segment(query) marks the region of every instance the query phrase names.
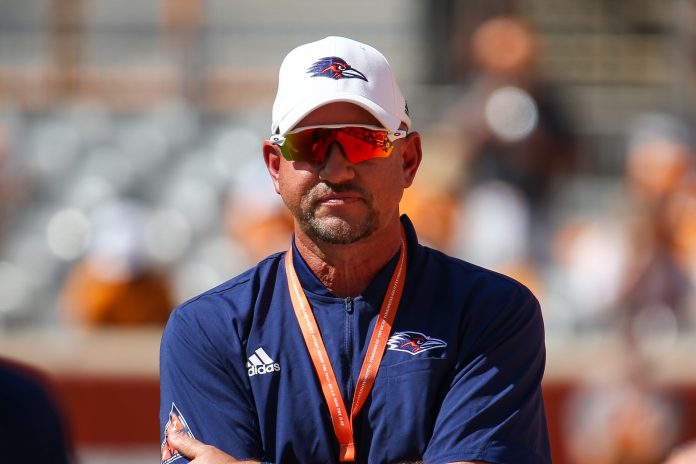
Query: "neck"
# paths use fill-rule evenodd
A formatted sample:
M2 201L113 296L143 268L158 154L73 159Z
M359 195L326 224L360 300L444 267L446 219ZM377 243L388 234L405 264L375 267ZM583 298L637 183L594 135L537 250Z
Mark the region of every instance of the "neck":
M299 252L311 270L323 284L327 288L335 295L341 297L357 296L363 292L378 273L398 251L401 245L401 227L399 220L383 230L379 230L369 237L349 245L338 245L312 239L302 232L299 227L295 226L295 243Z

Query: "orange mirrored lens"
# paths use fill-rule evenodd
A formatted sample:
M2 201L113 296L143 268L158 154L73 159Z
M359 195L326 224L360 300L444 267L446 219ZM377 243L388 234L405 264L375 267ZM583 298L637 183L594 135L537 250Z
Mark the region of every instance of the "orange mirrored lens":
M387 131L376 130L360 127L347 127L343 128L317 128L286 135L284 143L281 148L282 154L286 159L294 161L304 161L319 164L323 163L328 149L332 143L336 142L340 144L348 160L354 163L365 161L374 158L390 156L393 150L393 143L389 140Z

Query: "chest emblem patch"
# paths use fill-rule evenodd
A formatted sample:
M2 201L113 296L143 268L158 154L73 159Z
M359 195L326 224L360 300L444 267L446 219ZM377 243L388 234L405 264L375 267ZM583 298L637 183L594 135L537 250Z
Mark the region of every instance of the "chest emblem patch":
M405 352L412 355L416 355L432 349L443 348L447 347L447 343L442 340L428 336L422 333L414 331L404 331L394 333L387 342L388 350Z

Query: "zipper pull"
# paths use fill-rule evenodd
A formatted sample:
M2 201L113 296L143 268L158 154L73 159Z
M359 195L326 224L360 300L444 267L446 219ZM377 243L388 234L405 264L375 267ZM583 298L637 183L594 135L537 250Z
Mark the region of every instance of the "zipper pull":
M346 313L351 314L353 313L353 301L352 297L349 296L345 298Z

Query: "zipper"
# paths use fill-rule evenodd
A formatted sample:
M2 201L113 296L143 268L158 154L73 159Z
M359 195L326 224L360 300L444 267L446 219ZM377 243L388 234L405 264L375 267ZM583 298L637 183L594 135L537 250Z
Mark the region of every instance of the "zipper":
M347 361L348 373L346 380L345 390L347 394L346 400L347 408L351 404L354 392L353 365L353 329L354 323L353 319L354 307L354 302L351 296L345 298L345 329L344 334L345 360Z
M348 314L352 314L353 312L353 301L352 297L349 296L345 298L345 305L346 311Z

